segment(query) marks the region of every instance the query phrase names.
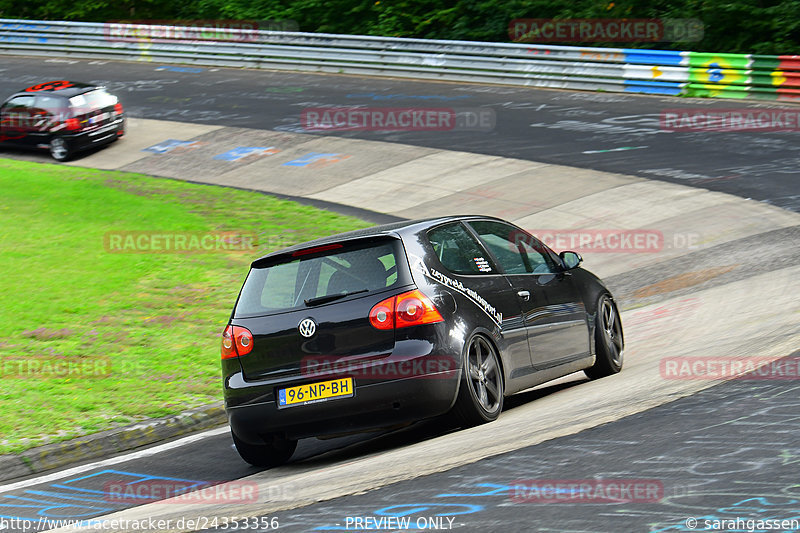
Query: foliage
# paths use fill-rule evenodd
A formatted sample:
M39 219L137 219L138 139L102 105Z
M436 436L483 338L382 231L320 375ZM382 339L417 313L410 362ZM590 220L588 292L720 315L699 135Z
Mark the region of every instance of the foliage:
M235 20L291 20L297 22L301 31L444 39L471 40L503 42L509 40L508 29L510 21L519 18L698 18L705 25L705 36L700 42L640 43L634 46L653 48L724 52L774 54L799 54L800 47L800 0L651 0L647 2L632 0L279 0L209 0L164 2L157 0L44 0L38 2L27 0L0 0L0 16L8 18L51 19L89 21L104 21L128 19L181 20L216 19Z

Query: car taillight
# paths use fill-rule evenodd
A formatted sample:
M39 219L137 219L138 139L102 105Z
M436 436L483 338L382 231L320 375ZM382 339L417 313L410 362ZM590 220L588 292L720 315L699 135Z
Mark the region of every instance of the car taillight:
M236 326L228 325L222 335L221 358L226 359L245 355L251 351L253 347L253 338L252 334L247 328Z
M369 319L372 326L378 329L385 330L439 322L444 320L431 300L420 291L416 289L386 299L373 306L369 314Z
M394 329L395 325L394 316L394 309L396 298L394 296L376 304L370 311L369 318L371 325L377 329L386 330Z
M66 129L69 130L73 131L75 130L79 130L81 127L81 123L79 119L77 118L69 118L65 121Z
M117 115L119 115L123 113L123 107L121 103L117 103L114 107L114 113Z

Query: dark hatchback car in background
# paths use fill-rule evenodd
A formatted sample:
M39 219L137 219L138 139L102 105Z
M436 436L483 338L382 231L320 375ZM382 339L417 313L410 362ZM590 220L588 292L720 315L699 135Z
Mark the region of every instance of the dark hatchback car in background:
M569 250L558 255L533 236L508 222L491 217L465 216L403 222L328 237L272 253L253 262L223 336L221 349L225 404L236 448L244 460L258 466L272 466L289 460L300 438L333 436L405 425L426 418L450 413L463 426L496 420L502 409L504 397L583 369L591 379L613 374L621 370L624 341L618 309L608 289L597 277L580 267L581 256Z
M53 158L59 161L66 161L79 152L109 144L125 134L125 120L123 108L117 97L109 94L104 87L62 80L38 84L11 95L0 107L0 147L7 147L49 150Z

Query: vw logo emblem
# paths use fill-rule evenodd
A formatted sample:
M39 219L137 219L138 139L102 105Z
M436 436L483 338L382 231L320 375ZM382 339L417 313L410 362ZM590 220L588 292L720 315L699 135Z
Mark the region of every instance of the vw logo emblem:
M312 318L306 318L301 321L298 326L298 330L302 336L308 338L312 337L315 333L316 329L316 324Z

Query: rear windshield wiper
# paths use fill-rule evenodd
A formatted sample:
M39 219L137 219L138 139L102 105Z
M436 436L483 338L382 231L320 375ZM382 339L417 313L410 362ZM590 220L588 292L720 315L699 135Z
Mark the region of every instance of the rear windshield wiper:
M368 289L363 289L363 290L333 294L312 298L303 300L307 306L319 305L330 302L352 295L361 293L368 292Z

